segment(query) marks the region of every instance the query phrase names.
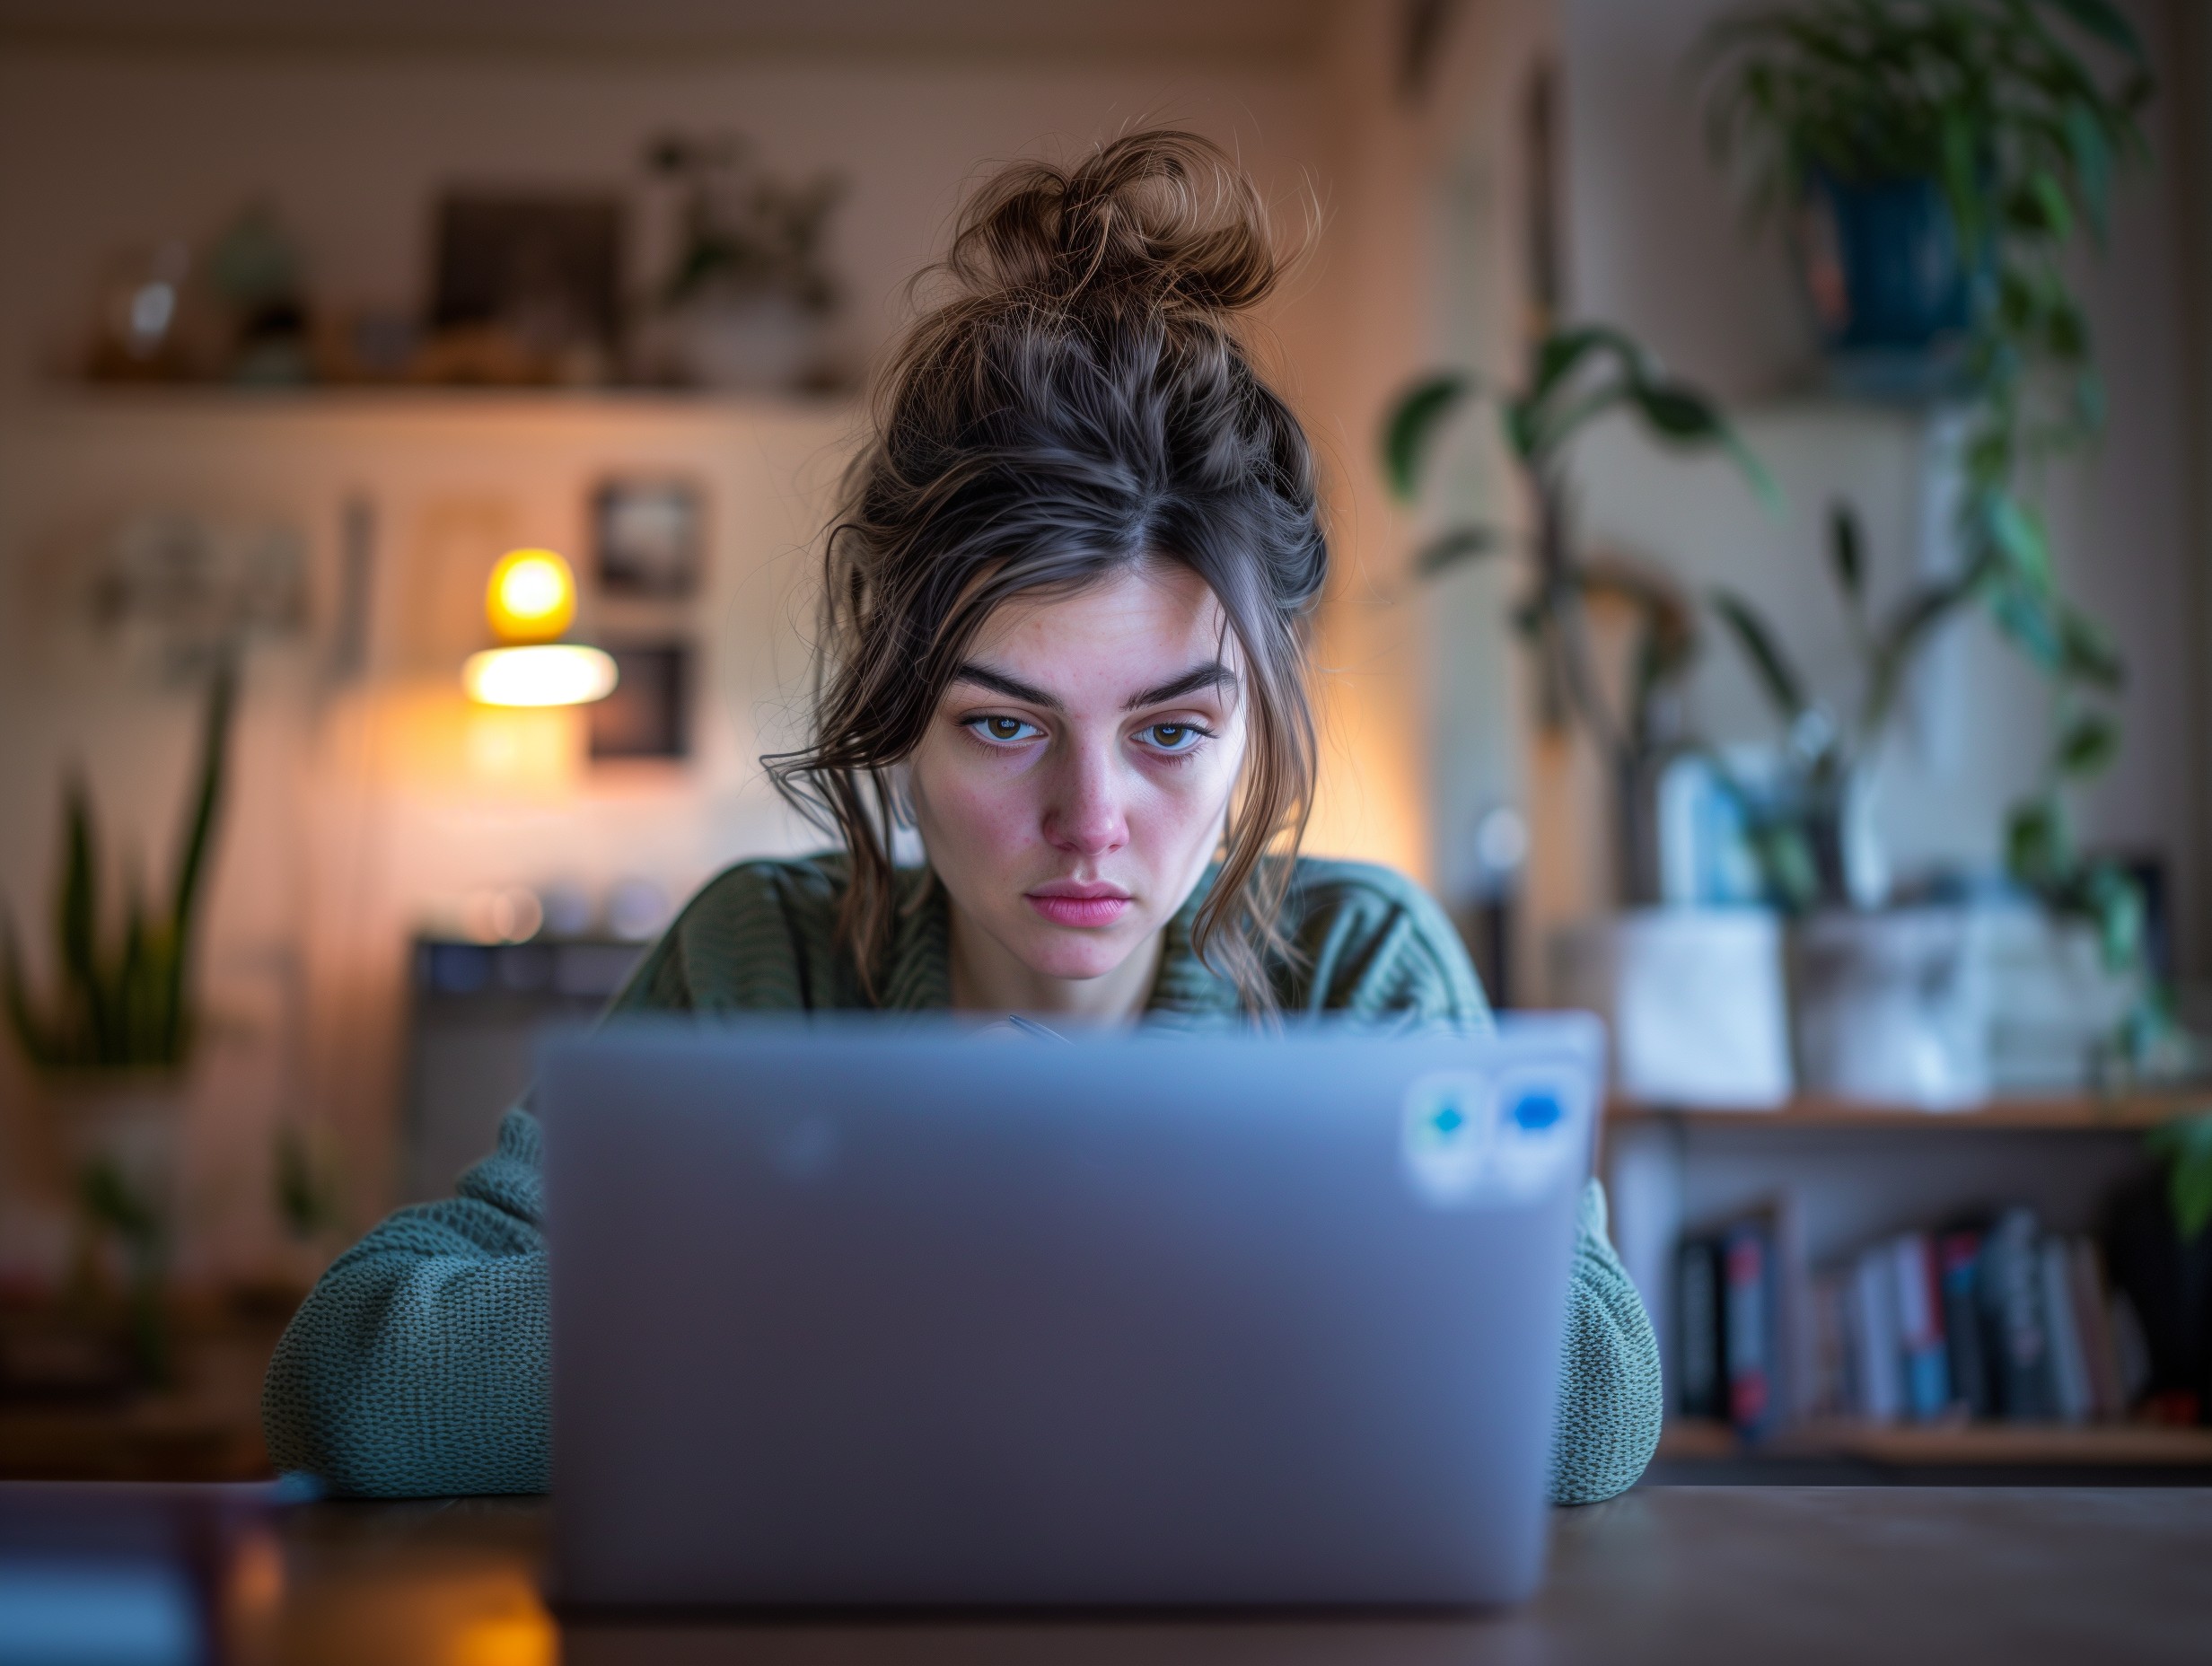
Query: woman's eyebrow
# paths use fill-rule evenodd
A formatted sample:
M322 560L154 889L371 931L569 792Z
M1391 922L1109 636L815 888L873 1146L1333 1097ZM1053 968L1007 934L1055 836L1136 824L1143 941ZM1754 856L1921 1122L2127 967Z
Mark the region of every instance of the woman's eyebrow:
M971 662L964 662L952 672L952 681L970 683L1016 700L1054 711L1064 710L1063 703L1050 693L999 671Z
M1216 660L1196 667L1172 680L1136 694L1125 703L1124 711L1132 711L1146 706L1165 703L1200 690L1217 688L1233 692L1239 682L1235 673L1222 662Z
M1123 710L1130 711L1171 701L1203 689L1219 688L1233 692L1238 685L1237 674L1217 659L1195 667L1165 682L1136 693L1125 702ZM972 684L1016 700L1052 711L1064 711L1064 704L1053 694L1003 672L974 662L964 662L953 671L951 681Z

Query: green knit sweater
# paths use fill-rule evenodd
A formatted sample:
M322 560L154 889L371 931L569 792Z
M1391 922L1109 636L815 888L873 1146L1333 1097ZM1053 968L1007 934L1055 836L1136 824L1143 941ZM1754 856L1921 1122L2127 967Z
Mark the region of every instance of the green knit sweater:
M331 1266L286 1329L268 1369L262 1406L268 1449L279 1468L312 1472L339 1493L390 1496L544 1491L549 1467L549 1300L539 1127L525 1109L507 1112L496 1152L460 1178L453 1198L397 1211ZM834 856L744 863L725 872L697 895L614 1001L611 1011L820 1011L869 1004L831 927L847 867ZM1465 952L1436 907L1409 881L1377 866L1301 859L1283 922L1303 954L1275 980L1285 1011L1485 1023L1488 1010ZM1588 1503L1625 1490L1643 1470L1657 1442L1662 1401L1655 1339L1637 1296L1606 1238L1603 1197L1593 1181L1584 1197L1575 1259L1551 1486L1558 1503ZM920 869L901 877L908 890L879 996L883 1008L918 1012L951 1004L943 891ZM1197 897L1172 921L1146 1022L1213 1028L1239 1022L1237 994L1195 955L1189 938Z

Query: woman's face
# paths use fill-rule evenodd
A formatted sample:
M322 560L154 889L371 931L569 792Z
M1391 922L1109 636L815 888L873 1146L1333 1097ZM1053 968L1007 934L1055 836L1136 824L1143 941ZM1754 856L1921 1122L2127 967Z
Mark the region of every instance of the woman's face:
M1175 563L1136 566L1075 594L1005 603L990 617L942 698L926 734L909 762L908 788L923 845L954 907L956 932L976 932L1038 979L1089 980L1111 973L1147 945L1190 893L1216 849L1247 743L1241 660L1218 601L1198 575Z

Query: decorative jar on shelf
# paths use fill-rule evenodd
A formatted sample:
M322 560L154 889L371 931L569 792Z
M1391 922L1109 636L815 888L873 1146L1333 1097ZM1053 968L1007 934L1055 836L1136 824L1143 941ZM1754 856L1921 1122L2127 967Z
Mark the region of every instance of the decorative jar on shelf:
M1789 963L1798 1080L1803 1092L1839 1100L1939 1109L1963 1107L1986 1098L1989 1089L1989 1004L1984 959L1977 951L1971 910L1933 907L1888 909L1830 909L1807 916L1792 928Z

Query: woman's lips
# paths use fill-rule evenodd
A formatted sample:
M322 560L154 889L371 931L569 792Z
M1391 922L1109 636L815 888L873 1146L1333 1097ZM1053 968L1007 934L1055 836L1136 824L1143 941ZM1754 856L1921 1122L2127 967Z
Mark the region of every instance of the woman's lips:
M1133 900L1126 895L1110 892L1088 896L1058 891L1027 892L1026 900L1046 920L1061 926L1096 928L1116 924Z

